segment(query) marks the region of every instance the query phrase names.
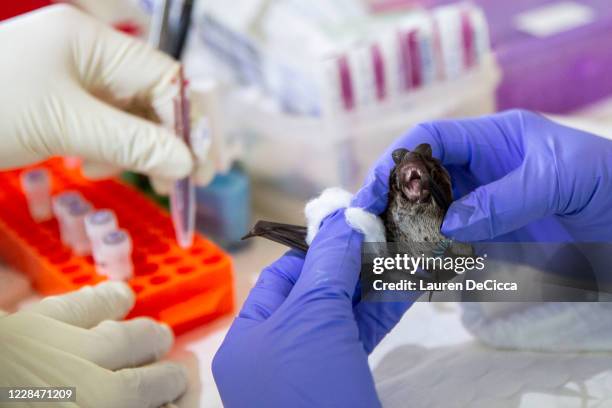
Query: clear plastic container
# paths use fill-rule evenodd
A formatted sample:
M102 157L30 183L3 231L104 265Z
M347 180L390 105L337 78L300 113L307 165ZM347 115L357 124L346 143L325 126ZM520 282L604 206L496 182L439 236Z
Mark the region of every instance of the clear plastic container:
M396 98L389 103L381 103L350 112L320 117L303 116L287 114L256 91L234 93L227 98L228 120L244 142L244 163L256 182L263 183L301 198L307 198L317 194L327 186L341 186L353 190L359 187L371 165L395 139L420 122L442 118L473 116L495 112L495 90L500 78L499 69L490 55L480 66L454 79L432 84Z
M213 77L236 86L257 89L286 113L314 117L328 116L332 112L352 112L378 105L395 104L406 96L422 88L450 79L457 79L483 62L489 52L488 27L481 9L464 2L431 10L419 9L387 15L370 14L362 10L355 15L336 8L333 20L309 18L322 4L310 4L297 7L295 2L281 1L259 10L253 20L236 24L235 13L231 6L215 7L202 5L194 17L194 35L185 56L185 69L190 78Z
M361 11L359 17L340 12L337 22L326 24L309 20L303 12L321 9L325 2L299 7L284 1L242 20L231 11L233 7L209 8L202 4L194 18L194 34L185 59L186 71L192 79L211 76L225 85L224 116L228 139L237 139L241 148L241 160L257 185L254 194L264 185L298 199L312 197L326 187L337 186L355 190L362 182L370 166L397 137L419 122L443 118L486 114L495 111L494 93L499 80L499 72L490 52L488 29L482 10L468 2L427 10L423 9L383 16Z

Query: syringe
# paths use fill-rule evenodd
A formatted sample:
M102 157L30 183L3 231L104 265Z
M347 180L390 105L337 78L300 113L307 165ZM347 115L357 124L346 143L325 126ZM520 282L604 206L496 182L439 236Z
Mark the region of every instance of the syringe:
M26 196L30 213L33 219L38 222L47 221L53 217L51 202L51 178L47 169L38 168L26 171L21 176L21 180L22 188Z
M171 214L178 244L183 248L188 248L192 245L195 225L195 189L191 175L176 181L170 193L170 202ZM186 143L188 147L191 147L190 134L190 105L186 95L185 83L182 68L179 75L179 97L174 99L174 109L175 131L177 135Z

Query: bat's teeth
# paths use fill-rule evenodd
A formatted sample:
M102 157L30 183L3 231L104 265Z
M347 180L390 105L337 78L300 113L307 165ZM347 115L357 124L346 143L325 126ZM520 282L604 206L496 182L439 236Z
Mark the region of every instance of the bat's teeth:
M421 171L418 169L410 169L410 171L407 178L409 182L415 179L421 179Z

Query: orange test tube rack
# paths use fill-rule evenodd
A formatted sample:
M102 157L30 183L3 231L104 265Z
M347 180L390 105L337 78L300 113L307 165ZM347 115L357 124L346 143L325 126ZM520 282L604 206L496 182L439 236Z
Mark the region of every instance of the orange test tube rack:
M116 180L91 181L83 178L78 170L67 170L60 159L52 159L36 166L46 168L52 173L52 195L67 190L77 190L98 209L109 208L115 211L121 228L125 228L131 235L134 247L133 255L134 275L128 282L136 294L136 304L128 317L148 316L167 323L177 335L232 311L234 302L233 278L231 258L213 243L196 233L193 246L184 250L177 245L172 224L168 213L134 188ZM56 219L37 224L30 216L25 196L20 185L19 175L24 169L0 172L0 257L28 275L37 291L44 295L63 293L107 279L97 274L91 256L83 257L72 254L69 248L62 245Z

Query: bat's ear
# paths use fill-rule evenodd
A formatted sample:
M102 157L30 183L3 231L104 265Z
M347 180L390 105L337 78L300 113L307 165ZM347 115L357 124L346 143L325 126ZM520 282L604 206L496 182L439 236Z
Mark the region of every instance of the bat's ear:
M432 150L431 146L427 143L422 143L416 147L415 152L416 152L427 158L431 158L432 156Z
M393 160L396 165L400 163L403 158L403 157L410 151L404 148L399 148L401 149L397 149L392 152L392 156Z

